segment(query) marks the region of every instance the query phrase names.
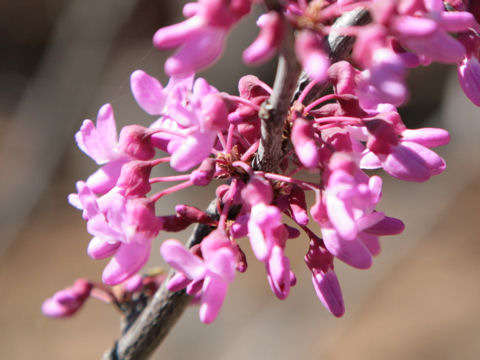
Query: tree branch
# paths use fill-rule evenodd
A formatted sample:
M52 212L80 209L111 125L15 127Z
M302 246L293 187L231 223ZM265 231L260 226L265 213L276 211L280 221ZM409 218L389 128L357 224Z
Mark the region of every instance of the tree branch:
M288 115L292 100L299 90L307 85L309 81L304 75L300 78L301 68L295 57L294 48L294 36L293 29L289 28L281 47L277 71L272 93L269 99L263 104L259 114L262 121L261 140L257 155L253 165L256 169L266 171L276 171L283 155L282 148L282 138L285 121ZM104 354L103 360L138 360L147 359L168 333L190 302L190 298L184 290L172 293L168 291L165 285L174 272L170 272L168 277L157 292L151 301L124 335L115 343L114 347ZM351 51L352 39L335 32L329 39L332 61L344 58ZM334 26L342 27L361 24L368 15L365 9L357 10L343 15ZM214 229L206 225L198 224L186 245L190 247L201 242L203 238ZM274 0L265 1L269 10L279 8L278 2ZM213 200L206 212L215 217L216 211L216 204Z

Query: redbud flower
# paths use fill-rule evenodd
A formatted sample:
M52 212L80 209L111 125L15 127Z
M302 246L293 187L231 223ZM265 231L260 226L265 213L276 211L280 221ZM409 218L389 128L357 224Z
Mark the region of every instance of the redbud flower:
M271 11L259 17L257 24L261 29L259 35L255 40L243 53L242 57L244 62L248 64L261 64L271 59L276 52L278 47L282 42L285 30L285 26L282 15L276 11Z
M235 249L230 242L222 230L214 230L211 234L204 238L200 246L203 259L185 249L181 243L172 239L167 240L162 243L160 250L163 257L168 264L178 271L181 275L173 278L168 284L170 290L182 288L188 280L189 285L197 284L200 295L200 320L205 323L210 323L214 321L218 314L223 303L229 285L233 280L235 276L236 258ZM195 291L192 288L191 293Z
M185 12L190 16L186 21L159 29L154 35L153 44L160 49L166 49L179 48L165 63L165 72L169 75L177 75L189 73L202 69L216 61L222 54L226 37L231 27L242 17L250 11L251 4L250 0L225 1L221 0L199 0L195 7L188 7Z
M105 193L114 187L120 174L121 168L125 163L131 160L130 156L121 151L118 144L116 125L112 108L110 104L105 104L98 112L96 123L96 128L91 120L85 120L80 129L76 134L75 138L80 149L93 159L97 164L103 166L88 178L87 185L96 193Z
M45 300L42 305L42 311L46 316L58 318L69 317L76 313L82 306L89 296L93 285L85 279L77 279L73 285L62 290L54 294L54 296Z
M314 32L304 30L297 35L295 42L295 49L296 55L305 70L313 81L322 82L327 79L327 73L329 65L329 60L323 49L323 45L321 41Z

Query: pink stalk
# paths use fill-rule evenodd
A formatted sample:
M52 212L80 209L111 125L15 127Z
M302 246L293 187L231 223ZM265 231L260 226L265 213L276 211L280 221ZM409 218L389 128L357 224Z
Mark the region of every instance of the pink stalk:
M244 105L249 106L255 110L258 111L260 110L260 106L244 98L237 96L224 93L222 93L222 97L233 102L239 103Z
M300 95L297 101L301 103L302 103L305 98L307 95L317 83L318 82L313 80L308 83L308 84L303 90Z
M231 124L230 125L228 131L226 149L226 153L230 153L232 148L234 131L236 127L235 125Z
M302 189L310 190L319 189L319 185L311 182L295 179L288 176L278 174L270 173L265 173L261 171L255 171L256 176L257 175L263 175L265 178L278 181L291 183L296 184L302 187Z
M185 181L190 179L191 175L190 174L186 174L184 175L168 176L162 177L158 177L149 179L150 184L151 184L163 182Z
M305 112L307 113L314 108L320 104L327 101L337 99L339 95L335 94L328 94L330 95L326 95L316 100L305 107Z
M221 144L224 151L224 152L228 153L226 140L225 139L224 135L219 131L218 133L217 131L217 136L220 143Z
M189 180L183 183L176 185L175 185L160 192L156 194L151 197L150 198L151 201L155 202L157 201L164 196L184 189L189 187L193 185L193 182Z
M154 166L164 163L170 162L171 158L170 156L168 157L160 158L153 160L150 162L152 166Z
M247 161L249 157L255 153L258 149L260 142L258 139L253 145L251 145L241 157L241 161Z

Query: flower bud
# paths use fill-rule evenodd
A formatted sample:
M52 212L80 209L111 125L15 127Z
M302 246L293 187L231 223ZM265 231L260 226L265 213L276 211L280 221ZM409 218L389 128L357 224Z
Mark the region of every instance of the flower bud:
M208 159L204 159L198 168L192 172L190 179L194 185L199 186L207 186L211 181L214 175L216 163L215 159L211 158L206 158Z
M58 292L51 298L45 300L42 306L42 311L46 316L59 318L71 316L79 310L89 296L93 286L87 279L77 279L73 285Z
M126 197L130 197L143 196L148 193L151 189L149 181L152 166L149 162L134 160L122 166L121 173L116 185L123 190Z
M194 222L206 224L212 224L213 220L208 214L201 210L195 207L181 204L175 207L176 213L180 218L187 220L192 223Z
M141 160L148 160L154 157L155 153L155 149L151 143L150 138L149 129L138 125L131 125L123 128L120 133L119 145L122 150L127 154L136 159Z

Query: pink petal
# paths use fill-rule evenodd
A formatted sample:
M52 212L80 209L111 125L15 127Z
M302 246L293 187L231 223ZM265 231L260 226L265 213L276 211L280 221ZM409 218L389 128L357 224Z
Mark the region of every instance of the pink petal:
M226 37L226 31L222 29L214 27L205 27L202 31L186 41L172 56L168 58L164 65L165 71L168 75L180 75L198 71L210 65L220 57L223 51Z
M476 28L476 22L475 18L471 13L464 11L458 11L448 12L444 11L438 19L436 19L439 24L445 31L452 32L459 32L466 31L470 28Z
M250 64L260 64L269 60L276 52L278 46L283 39L284 29L283 18L276 11L272 11L263 15L258 19L257 24L261 29L259 34L253 43L243 52L242 57L244 62Z
M366 233L360 233L359 236L360 241L364 244L372 255L373 256L375 256L379 254L381 250L379 239L377 236L370 235Z
M41 310L44 315L55 318L67 317L73 314L74 312L72 309L59 303L52 298L48 298L50 299L47 299L43 302Z
M460 84L465 94L475 105L480 106L480 64L477 58L473 57L465 58L464 60L458 68L458 76Z
M361 269L366 269L372 267L372 258L370 253L366 247L361 242L356 239L354 240L347 240L343 239L337 235L335 230L326 229L322 228L323 239L326 247L329 252L344 262L354 267Z
M99 110L97 115L96 124L97 130L100 137L106 148L111 152L113 152L113 150L117 144L117 132L115 120L113 110L111 104L104 104Z
M302 118L297 118L294 123L292 130L291 138L297 155L304 166L308 168L314 168L318 166L319 162L319 152L316 144L314 135L313 122Z
M110 160L110 154L105 148L102 143L102 139L98 133L93 122L90 120L84 120L80 129L75 135L75 139L80 149L94 160L99 165L106 163Z
M404 146L400 145L395 147L391 154L387 156L383 164L384 170L392 176L399 179L408 181L421 182L428 180L431 176L430 170L424 160L414 151Z
M140 270L144 266L148 259L150 254L150 242L143 244L133 242L128 244L122 243L115 255L106 266L103 272L102 277L103 282L108 285L116 285L126 280Z
M163 88L160 82L155 78L140 70L136 70L130 77L130 84L133 95L141 108L150 115L159 115L163 112L166 101L166 97L163 92Z
M201 300L201 304L199 312L200 320L204 323L210 323L214 321L218 315L225 298L228 288L228 283L217 276L211 274L205 278Z
M418 54L427 56L435 61L448 64L453 63L459 63L465 55L465 48L461 43L443 31L436 31L435 33L427 37L421 38L410 38L405 41L406 46Z
M415 152L418 156L424 160L426 164L430 171L431 175L437 175L444 171L446 167L446 164L443 158L442 158L436 153L428 148L414 142L403 141L402 144L403 146L408 148Z
M103 194L108 192L115 186L118 179L121 173L121 168L128 160L127 158L116 161L112 161L101 167L88 178L86 182L88 187L96 194Z
M408 129L402 132L401 136L403 140L411 142L417 143L426 147L435 147L444 145L448 144L450 140L450 136L447 130L442 129L438 128L422 128L418 129Z
M271 249L271 244L265 237L260 227L255 223L252 218L248 223L249 237L251 246L254 253L258 260L263 262L267 259L270 253Z
M317 295L320 300L327 310L335 316L338 317L342 316L344 314L345 310L341 289L336 275L333 270L328 270L325 274L319 273L312 275L312 281Z
M178 171L186 171L199 164L210 155L216 135L215 133L204 133L196 132L181 142L181 144L172 154L170 164L172 168Z
M382 164L379 158L372 151L366 150L362 155L359 166L363 169L377 169L382 167Z
M290 289L291 282L290 279L290 264L289 260L283 253L283 249L277 246L275 246L272 251L268 264L266 264L268 275L268 280L273 292L279 299L283 300L288 296Z
M392 25L392 30L398 33L402 36L415 37L422 37L430 35L439 28L436 22L430 19L410 16L401 16L394 19Z
M193 281L188 278L182 273L178 272L168 281L167 285L167 289L172 292L175 292L185 288L188 284L192 282Z
M185 42L201 30L205 25L203 20L199 17L193 17L182 22L159 29L154 35L153 42L154 46L162 50L170 49L179 46Z
M387 235L396 235L402 233L405 227L404 223L400 220L395 218L389 217L385 217L384 219L369 228L365 229L365 232L374 235L382 236Z
M208 259L207 266L209 270L222 277L228 282L232 282L235 276L236 260L235 256L232 250L226 247L216 250Z
M113 243L97 237L91 239L87 248L87 254L93 259L103 259L111 256L116 253L117 249L121 246L121 242L115 242Z
M197 280L202 279L205 275L206 268L202 260L184 248L182 244L176 240L170 239L163 242L160 248L161 254L165 261L176 270L184 274L191 280Z

